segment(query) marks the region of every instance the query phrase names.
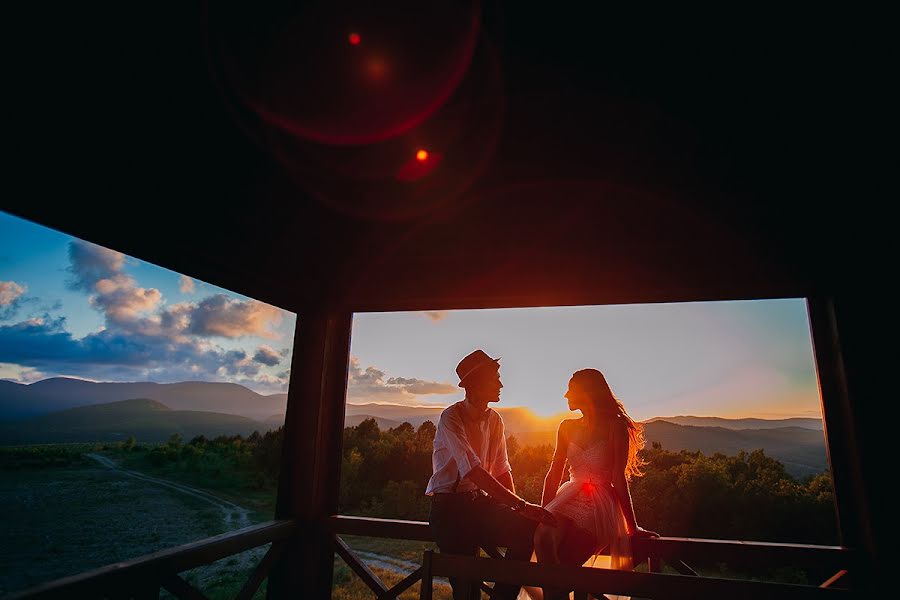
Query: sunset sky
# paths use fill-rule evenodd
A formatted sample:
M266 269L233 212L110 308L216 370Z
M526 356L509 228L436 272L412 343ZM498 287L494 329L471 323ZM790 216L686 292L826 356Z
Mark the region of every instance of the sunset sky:
M446 405L462 397L454 371L457 361L476 347L501 358L501 375L504 385L500 406L526 406L543 416L566 410L563 394L572 371L590 366L601 370L635 419L683 414L731 417L822 417L805 300L804 299L639 305L357 314L354 319L348 401ZM288 383L295 315L280 309L0 212L0 378L26 383L54 376L73 376L99 381L232 381L264 394L284 391Z

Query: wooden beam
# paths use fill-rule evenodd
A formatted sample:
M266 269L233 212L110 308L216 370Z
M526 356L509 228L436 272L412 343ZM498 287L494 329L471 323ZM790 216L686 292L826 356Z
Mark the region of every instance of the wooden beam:
M871 556L875 553L866 487L862 472L862 465L858 447L856 419L849 394L838 322L833 298L813 298L808 299L808 310L823 412L827 454L832 473L838 522L838 529L842 544L862 549ZM861 397L858 402L866 400Z
M167 574L176 573L207 564L228 556L271 542L290 539L297 531L297 523L288 520L263 523L154 553L126 561L109 565L87 572L49 582L9 596L5 600L88 597L102 596L118 590L124 590L130 593L143 587L151 587Z
M856 565L858 554L853 550L839 546L826 546L795 544L666 537L668 538L646 538L633 540L637 550L662 559L671 564L678 559L688 562L713 560L736 565L765 566L789 566L826 568L831 571Z
M419 567L405 578L386 591L383 595L379 596L379 600L392 600L396 598L407 589L417 582L421 580L423 571L422 567Z
M844 579L847 574L848 574L848 570L840 570L829 578L819 586L822 588L826 588L834 586L839 580Z
M432 551L426 551L423 553L422 570L422 580L420 588L420 600L432 600L433 592L433 577L432 568L434 552Z
M276 511L277 518L297 518L303 533L287 549L272 571L269 581L269 598L280 599L300 597L324 600L330 598L332 581L334 551L326 518L337 511L341 456L341 449L352 314L332 310L321 305L299 313L295 336Z
M348 545L338 536L334 536L335 549L339 555L344 561L362 580L377 597L381 597L388 592L388 588L384 584L371 570L364 562L359 559Z
M180 600L209 600L206 596L189 584L176 573L172 573L162 578L161 585Z
M260 561L249 578L235 598L235 600L251 600L261 584L268 576L272 565L282 553L285 548L285 542L280 542L272 545Z
M727 598L731 600L756 599L762 597L774 599L795 599L850 598L851 591L800 585L754 581L672 575L557 565L547 565L520 561L488 559L446 554L433 554L431 558L431 575L462 577L468 579L537 586L550 586L564 589L630 595L655 598Z
M418 521L384 519L368 517L362 517L335 515L328 518L329 526L331 531L338 534L357 535L361 536L422 541L433 541L433 536L428 522Z

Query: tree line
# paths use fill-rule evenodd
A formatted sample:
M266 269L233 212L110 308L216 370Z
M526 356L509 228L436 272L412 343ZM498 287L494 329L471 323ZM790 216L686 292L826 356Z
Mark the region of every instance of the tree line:
M665 536L734 539L821 544L835 544L838 540L832 482L829 471L798 481L787 473L782 463L768 456L760 449L731 456L686 451L672 452L655 443L641 452L647 462L643 477L633 479L630 483L637 518L640 524ZM416 429L409 422L382 432L372 418L345 429L340 484L340 513L427 521L429 501L423 492L432 473L431 457L435 426L428 420ZM521 446L513 435L506 441L517 493L531 502L539 503L544 480L554 448L549 445Z

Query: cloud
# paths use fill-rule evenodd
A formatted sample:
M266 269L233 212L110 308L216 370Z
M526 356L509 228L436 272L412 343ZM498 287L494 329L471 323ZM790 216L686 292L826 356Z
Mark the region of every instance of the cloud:
M9 306L14 302L27 290L27 286L18 285L15 281L0 281L0 306Z
M0 380L5 380L20 383L30 383L47 378L48 375L36 369L9 363L0 363Z
M96 295L92 296L89 301L92 306L103 312L108 321L114 323L126 326L137 321L141 314L154 310L161 302L163 298L158 289L138 287L134 279L126 275L119 274L112 277L99 280L95 284Z
M133 327L142 330L148 325L140 321L141 314L155 310L164 299L158 289L139 287L132 277L122 272L125 264L125 255L121 253L87 242L77 240L69 243L68 250L70 264L67 270L72 275L67 285L70 289L88 292L90 305L104 314L108 324L115 324L125 327Z
M260 345L253 358L257 362L261 363L267 366L275 366L281 362L282 355L271 347L266 345Z
M421 395L434 394L450 394L459 392L459 387L455 385L444 383L426 381L414 378L401 378L397 377L387 379L387 385L397 385L402 386L404 390L411 394Z
M166 306L160 290L140 287L136 280L124 271L128 261L123 254L81 241L72 241L68 247L69 262L67 288L86 293L89 305L105 316L105 324L100 330L76 339L68 329L65 317L51 317L49 312L17 323L0 326L0 362L15 366L19 371L3 370L0 376L23 382L44 373L48 376L61 375L106 381L139 380L166 382L185 380L231 381L274 392L282 392L288 381L289 370L273 375L264 371L281 363L292 354L290 347L277 350L269 345L258 345L255 350L224 348L213 342L217 338L235 339L244 336L279 337L276 328L289 313L258 301L238 299L220 293L197 302L183 302ZM7 310L24 300L25 287L15 282L0 282L0 310Z
M223 294L217 294L201 301L191 313L189 332L198 335L232 338L247 336L257 336L269 338L278 337L272 329L281 322L284 314L282 310L255 300L241 300L229 297Z
M180 287L180 291L185 294L189 294L194 293L195 289L195 285L193 279L185 275L180 275L179 282Z
M81 240L76 240L69 243L68 250L70 265L67 270L72 276L67 285L72 289L84 291L90 293L94 292L94 287L98 281L114 277L122 271L125 261L125 254L112 250Z
M449 311L422 311L421 315L422 314L426 317L435 322L442 320L448 316Z
M421 395L438 394L452 394L461 392L458 387L447 383L433 382L414 378L392 377L385 379L385 373L376 367L372 366L361 368L358 357L351 357L351 363L349 367L348 392L348 399L358 402L370 402L417 403L417 397Z
M225 350L201 340L192 340L175 345L165 338L107 329L76 340L65 328L65 318L32 318L10 326L0 326L0 363L10 363L21 367L100 380L162 380L166 381L216 379L221 380L222 376L252 379L260 374L262 366L243 350Z
M27 286L20 285L14 281L0 281L0 320L10 319L18 309L21 302L23 294L27 291Z

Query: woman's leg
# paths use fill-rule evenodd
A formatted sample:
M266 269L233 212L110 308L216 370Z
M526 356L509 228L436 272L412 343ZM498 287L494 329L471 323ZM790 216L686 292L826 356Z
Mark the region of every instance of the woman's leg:
M557 527L546 526L542 524L538 526L535 532L535 553L539 563L550 564L560 564L561 560L560 552L563 548L568 535L568 531L574 527L573 521L567 517L556 513ZM543 587L544 600L567 599L569 593L550 587Z

